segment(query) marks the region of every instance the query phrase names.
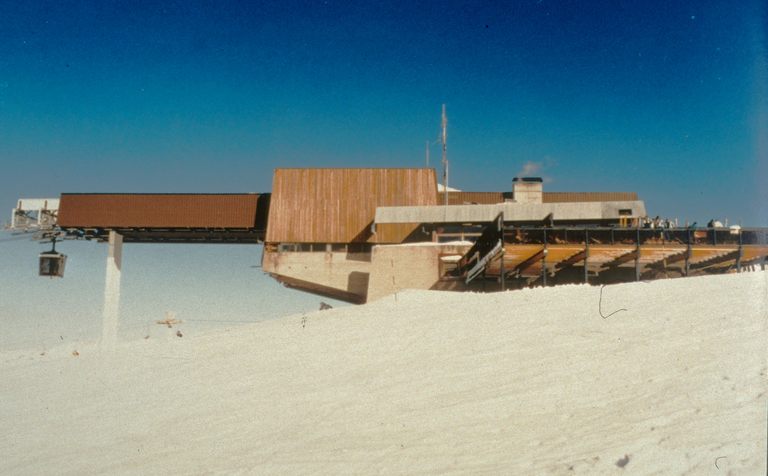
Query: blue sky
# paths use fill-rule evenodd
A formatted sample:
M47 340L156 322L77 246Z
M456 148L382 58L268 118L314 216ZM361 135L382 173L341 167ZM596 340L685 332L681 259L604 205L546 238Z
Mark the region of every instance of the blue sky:
M614 190L639 192L650 213L703 223L714 217L753 226L768 226L768 186L768 72L766 42L768 15L764 1L670 1L356 2L174 2L104 1L0 2L0 212L11 209L17 197L56 197L62 192L269 192L273 168L289 166L423 166L425 140L437 138L441 103L448 104L451 185L467 190L510 190L512 178L526 167L546 177L551 191Z

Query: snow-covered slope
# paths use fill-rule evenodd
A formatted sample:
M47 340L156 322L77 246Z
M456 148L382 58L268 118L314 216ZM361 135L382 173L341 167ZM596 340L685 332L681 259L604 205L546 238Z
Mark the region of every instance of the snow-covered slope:
M0 474L188 473L323 474L481 473L490 474L581 474L614 473L764 474L766 465L766 390L768 319L768 272L615 285L600 287L568 286L490 294L463 294L420 291L406 292L365 306L337 309L180 337L170 328L167 337L126 342L110 353L88 345L60 347L41 356L39 351L0 353Z

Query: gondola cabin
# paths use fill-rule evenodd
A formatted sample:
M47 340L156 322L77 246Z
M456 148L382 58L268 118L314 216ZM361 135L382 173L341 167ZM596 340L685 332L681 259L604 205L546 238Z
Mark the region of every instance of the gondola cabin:
M49 251L39 254L39 276L58 277L63 277L65 269L66 260L67 256L55 251Z

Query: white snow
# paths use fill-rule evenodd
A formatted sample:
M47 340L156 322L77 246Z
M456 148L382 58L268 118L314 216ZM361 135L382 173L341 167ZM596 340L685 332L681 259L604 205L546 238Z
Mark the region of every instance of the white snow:
M111 351L100 350L95 343L67 344L51 350L0 352L0 474L210 474L403 474L602 474L629 471L635 474L765 474L766 462L766 341L768 326L768 272L753 273L623 284L600 288L577 285L489 294L408 291L364 306L341 308L175 337L176 328L144 340L122 341Z

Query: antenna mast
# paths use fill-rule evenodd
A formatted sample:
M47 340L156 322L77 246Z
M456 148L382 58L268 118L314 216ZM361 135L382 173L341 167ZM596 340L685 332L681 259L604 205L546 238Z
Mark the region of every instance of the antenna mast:
M442 106L442 118L441 123L442 131L441 135L442 143L442 155L443 175L443 179L445 203L446 207L448 204L448 171L447 148L447 122L446 107L444 103Z

